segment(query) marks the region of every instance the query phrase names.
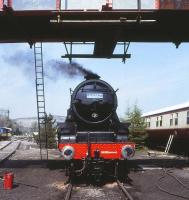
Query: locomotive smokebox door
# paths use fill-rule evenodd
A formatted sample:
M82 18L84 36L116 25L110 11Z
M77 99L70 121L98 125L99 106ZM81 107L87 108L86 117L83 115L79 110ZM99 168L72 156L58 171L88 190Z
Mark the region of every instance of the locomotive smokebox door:
M97 79L89 79L79 84L73 92L71 102L72 100L71 106L72 104L73 111L77 118L81 121L88 124L96 124L103 123L109 119L113 114L115 111L117 107L117 97L114 90L113 89L109 84L101 80Z

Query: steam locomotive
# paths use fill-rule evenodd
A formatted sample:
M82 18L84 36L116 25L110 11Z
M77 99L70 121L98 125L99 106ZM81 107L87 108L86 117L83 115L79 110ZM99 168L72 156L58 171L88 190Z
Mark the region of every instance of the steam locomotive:
M116 91L105 81L101 80L99 76L90 76L84 77L87 79L80 83L71 94L71 102L70 107L68 110L66 120L58 128L58 147L61 153L62 158L67 162L66 172L69 177L78 176L85 174L86 175L92 177L96 180L100 180L102 176L106 174L111 175L113 174L116 177L123 177L123 171L126 171L126 159L133 157L135 150L135 144L128 141L129 127L129 123L121 123L116 113L117 103L117 98Z

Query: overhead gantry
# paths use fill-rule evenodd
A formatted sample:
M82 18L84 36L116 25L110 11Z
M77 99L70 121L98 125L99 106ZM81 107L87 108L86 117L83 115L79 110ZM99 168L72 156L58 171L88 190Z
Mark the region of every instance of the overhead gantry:
M123 58L123 60L130 57L127 51L130 42L173 42L177 46L182 42L189 42L189 29L187 28L189 19L189 10L173 10L159 9L147 10L141 9L140 0L138 0L138 5L137 9L127 10L129 9L113 9L111 6L111 2L103 6L101 10L95 9L97 10L62 10L57 0L57 10L45 10L15 11L9 6L4 6L3 10L0 13L0 22L1 26L0 37L0 42L12 43L23 42L27 42L31 45L37 42L64 42L68 53L62 57L68 57L69 59L76 58ZM73 54L72 50L74 44L94 44L93 54ZM117 44L122 45L123 47L123 53L119 54L114 54L114 50ZM68 49L68 44L71 47Z

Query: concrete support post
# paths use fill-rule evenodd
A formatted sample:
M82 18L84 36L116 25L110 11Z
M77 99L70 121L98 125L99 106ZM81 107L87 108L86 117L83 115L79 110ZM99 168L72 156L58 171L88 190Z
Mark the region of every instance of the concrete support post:
M0 0L0 10L4 9L3 8L4 0Z
M7 0L7 7L8 7L12 8L13 6L12 7L13 1L14 0Z
M61 10L61 0L56 0L56 10Z
M155 9L160 9L160 0L155 0Z

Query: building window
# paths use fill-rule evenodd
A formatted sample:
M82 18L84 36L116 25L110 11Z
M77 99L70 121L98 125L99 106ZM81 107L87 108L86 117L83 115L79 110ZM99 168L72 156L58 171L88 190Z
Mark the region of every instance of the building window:
M160 126L162 126L162 121L163 117L161 115L160 117L160 121L159 122Z
M173 124L173 114L171 114L170 117L170 126L174 125Z
M159 125L158 116L156 119L156 127L160 126Z
M146 121L146 125L149 129L150 125L150 118L147 118Z
M175 126L179 125L178 124L178 113L175 113Z
M187 124L189 124L189 111L187 111Z

